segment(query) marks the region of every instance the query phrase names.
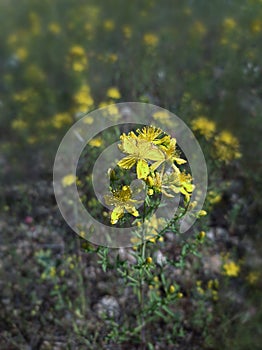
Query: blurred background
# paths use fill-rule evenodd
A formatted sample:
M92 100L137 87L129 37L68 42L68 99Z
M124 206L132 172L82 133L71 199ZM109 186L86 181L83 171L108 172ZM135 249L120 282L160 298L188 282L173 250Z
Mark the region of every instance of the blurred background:
M50 307L49 295L52 285L44 279L45 289L36 286L34 281L41 280L41 267L46 262L60 266L62 254L68 254L69 261L79 246L79 241L69 247L74 236L62 220L56 208L52 192L52 168L57 147L68 128L86 112L111 103L134 101L148 102L165 108L176 114L189 125L197 118L203 116L216 123L217 130L228 130L238 139L242 156L235 168L231 169L230 175L235 195L241 196L241 211L233 225L237 236L239 228L241 238L251 240L251 254L257 258L248 265L260 266L261 239L262 186L261 182L262 170L262 75L262 0L200 0L170 1L142 0L136 1L104 0L0 0L0 127L1 233L0 296L2 305L0 313L0 325L3 329L2 349L23 349L35 327L33 310L42 310L38 300L46 300L44 308ZM257 312L254 320L248 326L241 324L247 333L235 349L248 349L253 334L258 334L258 326L262 318L262 313ZM245 302L251 305L250 312L259 309L256 286L248 290L248 298ZM223 201L213 220L223 221L228 209ZM30 349L46 349L35 342ZM208 140L203 151L208 158ZM227 169L221 177L228 180ZM45 328L49 321L49 315L43 322ZM240 248L245 249L245 239ZM30 302L26 299L30 290L30 296ZM232 332L239 332L237 326ZM252 349L259 349L254 343Z

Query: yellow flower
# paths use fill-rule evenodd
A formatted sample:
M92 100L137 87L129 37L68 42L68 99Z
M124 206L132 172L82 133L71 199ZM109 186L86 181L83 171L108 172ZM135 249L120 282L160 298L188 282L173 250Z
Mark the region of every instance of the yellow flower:
M170 190L176 194L180 192L184 195L187 202L189 201L191 193L192 193L195 187L192 183L192 179L190 174L187 174L184 172L173 171L172 173L166 173L163 175L162 182L162 193L166 195L168 197L174 197L174 195L170 193Z
M37 142L37 138L33 136L31 136L27 138L27 142L30 144L35 144Z
M30 89L26 89L19 92L15 94L14 93L13 99L17 102L26 102L35 95L33 90L29 88Z
M22 47L20 47L16 50L15 54L20 61L25 61L28 56L28 52L26 48Z
M247 277L247 281L252 285L256 283L258 281L259 277L259 273L257 272L252 271L252 272L249 273Z
M112 53L108 55L107 58L109 62L115 63L118 59L118 58L117 54Z
M80 87L80 89L75 93L74 98L74 100L77 106L77 112L81 112L80 111L84 112L88 110L93 107L94 100L93 99L90 92L90 87L86 84L85 84Z
M105 30L107 31L111 31L115 28L115 24L114 21L109 19L110 20L105 20L103 24Z
M179 299L183 298L183 293L179 292L177 295L177 296Z
M222 195L219 193L215 191L209 191L208 194L208 202L212 205L220 202L222 198Z
M220 40L221 45L227 45L228 43L228 39L224 37L223 36Z
M115 207L111 213L111 224L116 224L120 218L124 215L125 211L136 217L140 215L135 207L135 204L137 204L141 202L132 198L132 192L130 187L128 186L123 186L121 190L115 190L111 193L113 194L106 195L104 196L105 202L108 205L113 206Z
M93 124L94 120L93 117L89 116L87 116L83 119L83 123L88 124Z
M127 39L131 38L132 34L132 30L131 27L126 25L126 26L123 27L123 33L126 39L127 37Z
M85 56L85 52L84 48L78 45L73 46L71 47L69 53L71 54L69 55L76 56Z
M228 17L224 19L223 24L224 28L228 30L231 30L235 28L236 26L236 20L235 22L234 18L230 17Z
M76 179L76 176L72 174L69 174L65 176L62 179L62 186L65 187L71 186L71 185L75 183Z
M16 119L12 121L11 127L15 130L23 130L27 128L27 123L21 119Z
M101 147L101 146L103 143L103 141L101 137L96 137L98 138L93 138L89 143L90 146L95 147Z
M178 169L174 164L174 162L178 164L179 165L185 164L187 161L181 158L180 157L179 153L176 148L176 139L174 138L170 138L166 137L165 141L167 141L160 144L160 147L163 152L164 152L165 156L165 161L170 164L175 171L179 170Z
M84 70L86 67L87 60L85 59L83 60L81 61L83 62L77 61L79 62L73 62L72 65L72 69L76 72L80 72L84 71Z
M192 33L194 34L196 33L202 35L206 34L207 30L203 23L201 21L197 21L195 22L194 23L192 29Z
M239 274L240 270L240 266L236 264L236 263L232 261L229 261L223 265L224 274L231 277L237 277Z
M69 113L57 113L53 118L52 123L54 127L58 129L64 126L64 125L68 125L68 124L72 123L72 118Z
M260 33L262 30L262 21L258 19L254 20L251 24L251 29L253 33Z
M121 95L117 87L112 87L108 89L107 92L107 97L114 99L120 99L121 97Z
M167 125L171 125L171 122L169 113L165 111L158 111L153 114L153 118L158 121L162 123L163 124Z
M79 72L81 72L88 67L88 63L87 56L83 47L79 45L75 45L71 47L69 51L68 61L74 71Z
M152 142L155 144L160 144L164 142L165 140L162 138L159 139L159 136L164 133L163 132L160 128L158 128L151 126L147 126L140 129L142 130L138 129L136 131L138 135L138 139L146 140L147 141Z
M187 161L179 157L179 153L176 149L176 139L172 138L168 135L162 135L164 134L161 129L152 126L148 127L145 127L141 130L137 130L138 135L137 137L138 141L139 139L147 141L159 146L159 150L163 151L164 158L163 156L156 162L150 166L150 171L154 171L162 164L166 162L171 165L174 170L178 171L178 168L174 164L175 161L179 165L187 163L185 162ZM165 170L162 168L162 172Z
M125 169L130 169L136 164L137 175L138 179L144 179L149 175L150 171L148 161L157 161L153 165L159 162L165 161L164 155L162 151L151 142L137 137L134 133L135 132L131 132L127 135L123 133L120 138L122 142L119 146L119 148L123 153L130 154L125 157L118 162L118 166L119 166Z
M159 41L159 40L158 36L152 33L147 33L143 36L143 40L146 45L152 47L156 47Z
M215 156L221 161L223 161L227 163L231 161L232 160L237 159L241 157L241 153L239 151L239 143L236 137L235 137L228 131L222 131L220 134L215 137L214 145L215 149Z
M205 117L202 116L195 119L191 122L191 126L193 131L197 131L198 132L202 135L208 140L213 136L216 130L216 124L212 121L208 119Z
M61 28L57 23L53 22L48 25L48 29L51 33L55 34L59 34L61 32Z

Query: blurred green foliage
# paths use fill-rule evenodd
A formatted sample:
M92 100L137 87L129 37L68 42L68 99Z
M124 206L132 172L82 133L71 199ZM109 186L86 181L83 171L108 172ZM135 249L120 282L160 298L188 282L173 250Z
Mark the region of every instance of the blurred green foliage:
M132 1L113 0L109 1L93 0L76 2L71 0L56 1L46 0L41 1L31 0L13 1L0 0L1 31L0 36L0 67L1 77L0 88L1 152L8 157L8 166L3 167L5 174L12 175L15 168L22 175L37 173L47 165L48 170L52 164L55 151L65 131L78 118L78 112L85 112L105 103L123 101L147 101L169 109L187 122L200 115L204 115L216 121L222 126L234 131L240 138L244 153L244 164L255 169L261 148L262 103L261 98L261 58L262 8L260 0L220 1L182 1L166 0L161 2L152 0ZM106 91L114 85L120 92L120 98L109 98Z

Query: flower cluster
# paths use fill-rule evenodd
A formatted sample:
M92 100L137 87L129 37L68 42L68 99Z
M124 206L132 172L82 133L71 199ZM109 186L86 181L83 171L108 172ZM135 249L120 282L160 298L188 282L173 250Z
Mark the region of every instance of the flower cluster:
M121 142L119 146L120 151L125 155L117 164L119 168L132 171L132 169L136 169L136 177L144 183L147 195L151 196L155 194L162 194L168 197L173 197L181 193L184 197L186 202L188 202L194 188L192 181L191 175L182 170L180 166L186 163L186 160L180 157L180 153L177 148L176 139L165 133L159 128L152 126L146 126L141 129L137 129L136 132L132 131L127 134L123 133L120 137ZM105 203L114 207L111 216L111 223L116 224L126 211L136 217L140 214L134 207L142 202L135 199L130 186L126 185L121 188L116 190L112 190L110 194L105 196Z
M211 148L214 159L216 159L222 162L227 163L241 157L241 154L239 150L239 144L238 140L230 131L224 130L219 133L216 132L217 127L215 122L210 120L204 116L200 116L192 121L191 124L192 130L204 137L207 141L211 141Z

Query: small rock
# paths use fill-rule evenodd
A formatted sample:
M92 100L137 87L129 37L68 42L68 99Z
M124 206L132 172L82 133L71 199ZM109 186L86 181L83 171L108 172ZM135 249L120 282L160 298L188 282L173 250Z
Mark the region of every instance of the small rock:
M137 262L135 257L132 255L131 254L129 250L125 248L119 248L119 255L120 261L126 261L126 260L131 264L135 264Z
M108 318L115 319L119 318L120 314L120 307L118 302L115 297L107 295L103 297L94 307L95 312L97 313L100 318L104 318L102 317L105 316Z
M213 241L215 240L215 234L213 229L212 229L206 232L207 239L208 238Z
M164 256L162 252L159 250L155 252L154 255L154 261L156 261L156 263L160 266L164 266L166 264L167 260L166 256Z
M218 254L216 254L212 256L207 256L203 257L204 269L208 271L210 271L214 273L219 273L221 270L222 263L222 259L220 255Z
M216 227L215 230L215 234L217 238L223 239L227 239L229 235L227 230L221 227Z

